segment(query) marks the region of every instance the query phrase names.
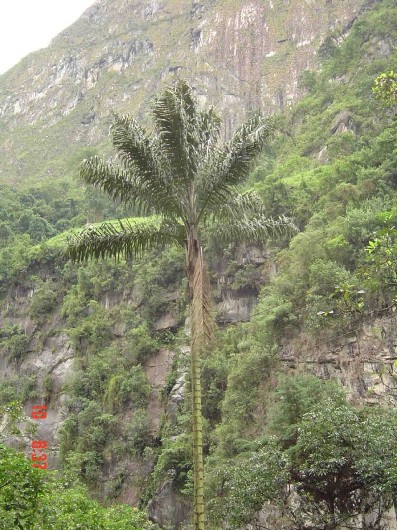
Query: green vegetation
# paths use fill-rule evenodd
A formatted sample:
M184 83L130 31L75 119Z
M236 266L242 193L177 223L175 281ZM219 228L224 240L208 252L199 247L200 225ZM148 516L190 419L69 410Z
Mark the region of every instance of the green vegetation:
M69 478L65 480L61 480L46 472L33 468L30 462L21 454L0 444L0 528L4 530L16 529L25 530L156 530L156 526L147 521L145 514L133 508L121 505L110 507L103 507L96 501L90 498L86 489Z
M247 187L265 203L267 215L275 218L286 213L301 229L288 246L284 240L266 247L266 264L249 260L247 249L217 242L209 223L203 233L215 301L252 292L259 298L250 321L219 329L211 352L202 357L201 375L204 434L203 445L207 478L206 495L211 512L208 524L215 529L223 519L232 529L256 521L264 501L285 515L267 526L289 530L308 522L317 530L341 529L354 513L372 512L377 501L382 514L395 495L396 465L393 448L397 429L394 409L358 407L348 404L339 386L308 376L289 377L289 352L315 360L315 351L327 351L336 340L358 334L376 318L392 319L397 303L397 123L394 109L383 105L393 101L396 65L397 11L394 0L382 0L360 15L343 41L334 33L320 47L321 71L301 73L300 83L308 95L278 118L280 127L292 135L278 135L250 174ZM0 382L0 405L43 399L53 404L61 394L67 415L59 434L61 471L79 478L94 495L114 499L131 487L128 469L152 469L151 475L136 473L134 487L143 507L171 476L174 488L190 501L193 490L190 388L187 374L184 400L166 403L189 370L189 360L182 347L188 342L182 326L188 316L184 249L174 245L133 260L91 262L80 267L67 262L60 253L66 238L87 222L116 219L107 225L112 233L120 226L118 220L141 212L103 198L99 190L82 194L71 179L62 185L49 180L28 189L2 186L0 197L0 280L2 300L0 338L1 355L14 372ZM162 347L176 352L162 397L165 411L159 431L154 433L148 411L151 393L146 363ZM60 519L66 529L69 516L77 530L81 512L89 522L91 510L106 528L112 528L103 507L88 498L84 487L57 486L49 505L70 511ZM71 344L74 357L73 372L60 390L53 372L32 373L28 368L33 356L44 351L57 353ZM34 494L26 501L21 524L33 517ZM14 512L3 514L4 527L12 528ZM172 315L172 326L163 330L160 318ZM72 501L82 508L73 521L70 507ZM142 218L128 218L127 227L141 226ZM153 217L146 226L156 230L161 222ZM96 152L83 151L74 164ZM380 520L374 519L373 528L380 529Z
M397 458L392 444L397 432L397 413L393 410L357 408L348 405L336 387L307 376L304 378L284 379L282 386L277 389L277 395L273 410L273 427L277 425L278 437L261 439L256 450L243 453L236 460L224 462L211 470L212 512L213 522L222 523L222 528L237 529L248 523L260 525L259 512L264 509L263 517L271 524L283 529L301 527L311 530L318 528L340 528L347 524L352 528L361 528L361 515L368 524L373 520L380 522L381 518L393 504L397 479Z
M263 290L257 312L260 316L260 323L275 341L298 331L316 337L321 341L356 328L364 315L379 311L388 304L383 304L382 295L386 297L385 288L376 297L365 281L365 269L374 271L374 267L368 262L366 249L376 232L380 233L387 226L393 226L396 219L396 161L397 131L394 117L370 96L374 77L396 59L395 55L374 57L374 42L384 38L384 25L379 25L379 20L394 21L396 14L395 6L388 2L381 2L354 24L345 43L334 51L324 63L322 72L316 74L308 95L284 116L285 128L294 130L294 139L279 138L275 149L277 154L272 164L259 165L253 174L254 188L260 193L273 216L283 211L295 219L302 230L288 249L278 254L279 273L274 282ZM342 298L347 291L350 297L347 306ZM373 57L365 61L366 53Z
M29 344L29 339L20 327L15 325L2 328L0 334L0 344L4 352L9 355L9 359L12 361L19 362L26 356L28 350Z
M397 75L392 69L391 71L382 73L376 78L375 83L373 88L373 92L376 98L380 101L386 106L395 106L397 103Z

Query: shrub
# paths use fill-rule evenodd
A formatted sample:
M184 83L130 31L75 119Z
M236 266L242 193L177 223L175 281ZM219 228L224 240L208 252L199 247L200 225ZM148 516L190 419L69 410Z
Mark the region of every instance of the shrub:
M42 324L49 314L53 311L57 304L58 297L53 285L48 282L38 288L34 293L31 300L29 307L29 315L32 320L37 324Z
M20 329L14 333L6 338L0 339L0 345L9 356L10 360L18 363L22 362L28 353L29 349L29 339L21 329Z
M124 433L130 450L135 454L141 455L146 446L149 444L150 438L150 421L145 410L140 409L134 412L132 419L127 422L124 428Z

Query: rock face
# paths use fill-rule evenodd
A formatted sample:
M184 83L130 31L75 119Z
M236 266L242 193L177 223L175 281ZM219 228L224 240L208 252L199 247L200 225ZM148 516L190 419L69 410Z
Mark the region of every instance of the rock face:
M392 314L364 323L354 332L336 337L330 342L319 345L309 344L302 337L285 345L281 354L281 358L290 369L309 372L326 379L331 378L340 382L347 390L349 398L355 402L371 404L384 404L395 405L397 401L397 384L396 371L397 349L396 316Z
M161 392L165 385L167 376L171 371L174 352L165 349L161 349L152 354L145 362L143 366L147 376L148 382L151 385L152 391L149 397L148 414L150 421L150 435L158 435L160 431L161 416L164 408L161 399Z
M190 506L182 496L175 491L173 487L172 481L171 479L164 483L162 487L153 500L149 502L148 510L149 516L152 521L156 523L162 528L167 528L172 521L172 528L178 530L183 527L180 525L187 521L190 514Z
M266 503L257 517L257 524L250 524L246 526L244 530L255 530L258 528L276 528L283 516L279 509L275 506L269 503ZM375 512L376 513L367 513L363 515L360 515L352 519L350 528L375 528L374 523L377 519L379 513ZM381 527L385 530L397 530L397 521L395 508L393 506L383 514Z
M35 180L48 174L60 176L58 167L66 168L81 146L95 146L106 138L112 111L122 112L126 111L143 119L150 99L163 83L182 77L193 83L202 102L214 103L223 113L225 137L230 133L249 111L269 112L291 105L300 97L299 76L306 69L318 67L316 52L330 30L343 35L370 0L323 0L315 2L307 0L252 0L248 1L208 0L197 1L167 0L144 2L136 0L98 0L78 21L56 37L48 48L30 55L0 78L0 180L31 178Z

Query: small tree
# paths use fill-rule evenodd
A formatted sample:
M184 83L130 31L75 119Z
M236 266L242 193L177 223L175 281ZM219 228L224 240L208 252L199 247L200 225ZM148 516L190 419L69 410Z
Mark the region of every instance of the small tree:
M277 527L281 530L339 530L343 528L381 530L383 516L391 506L397 490L397 457L394 444L397 434L397 416L395 410L373 409L357 409L345 403L335 403L330 399L312 408L302 419L297 426L298 435L294 445L287 449L276 440L271 441L261 449L248 458L242 458L238 464L233 464L226 470L219 499L214 501L214 516L226 522L226 529L235 529L258 520L258 514L266 502L276 510ZM274 528L258 522L256 528Z
M78 484L74 484L70 477L64 481L55 478L54 474L33 468L31 462L22 454L12 449L0 444L0 530L149 530L158 530L158 527L147 520L146 514L128 506L122 505L105 508L96 501L90 498L85 487Z
M374 84L373 88L373 92L375 96L384 106L388 107L392 107L397 105L397 73L392 70L387 72L384 72L377 77Z
M33 468L30 462L21 454L0 444L0 520L1 518L0 528L13 528L23 530L27 530L33 528L40 497L44 490L44 485L41 472Z

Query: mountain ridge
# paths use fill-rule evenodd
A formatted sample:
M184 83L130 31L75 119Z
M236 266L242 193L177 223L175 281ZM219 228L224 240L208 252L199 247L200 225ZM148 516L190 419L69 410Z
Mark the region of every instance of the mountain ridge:
M16 183L43 179L49 174L57 178L64 176L70 155L82 146L97 146L102 144L107 135L111 112L128 112L143 119L153 94L164 84L172 82L176 77L184 77L194 85L202 103L212 103L222 112L225 138L241 122L247 112L258 111L267 114L287 108L306 92L299 84L299 76L304 70L316 67L316 51L330 30L340 37L348 30L358 13L373 2L361 0L327 1L315 4L303 0L262 2L258 0L231 2L224 0L186 3L180 0L154 0L150 2L97 0L77 21L54 38L49 47L32 54L0 78L0 158L2 162L0 181Z

